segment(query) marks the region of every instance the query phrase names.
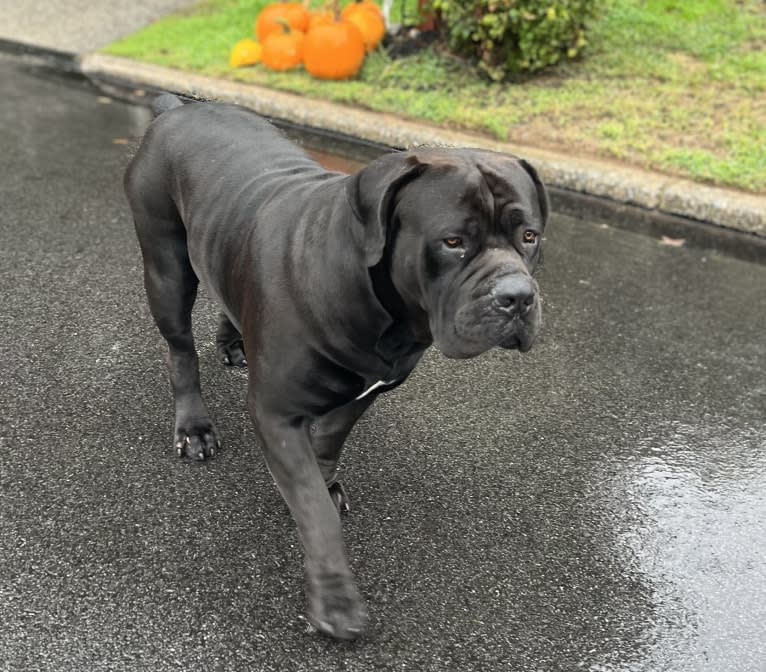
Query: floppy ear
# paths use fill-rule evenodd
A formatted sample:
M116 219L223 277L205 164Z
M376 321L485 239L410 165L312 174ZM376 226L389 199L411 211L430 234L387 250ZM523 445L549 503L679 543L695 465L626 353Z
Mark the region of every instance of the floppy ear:
M353 229L356 239L364 253L365 264L369 267L374 266L382 259L387 241L396 194L400 188L416 177L425 169L425 165L412 152L394 152L380 157L354 175L350 176L346 184L346 194L348 202L358 223Z
M530 176L536 188L543 225L547 222L550 208L547 192L537 172L533 166L524 159L518 159L520 165Z

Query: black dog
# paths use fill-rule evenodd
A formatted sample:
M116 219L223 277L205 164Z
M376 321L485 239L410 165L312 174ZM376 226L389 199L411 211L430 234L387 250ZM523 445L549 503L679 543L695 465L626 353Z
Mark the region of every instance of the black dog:
M379 394L403 382L432 342L449 358L472 357L496 346L529 350L539 329L541 310L537 284L531 275L538 263L548 208L545 190L533 168L523 160L490 151L463 149L421 149L384 155L353 176L325 171L257 114L236 106L207 103L185 104L167 93L154 102L155 118L127 171L125 184L143 256L145 286L151 311L169 347L169 366L175 401L175 447L179 455L201 460L213 456L220 443L201 396L197 357L191 329L191 314L199 280L222 307L217 350L225 363L249 366L248 408L260 434L267 464L298 526L304 549L310 621L322 632L339 638L352 639L362 632L367 617L344 554L339 513L348 503L335 474L343 443L357 419Z

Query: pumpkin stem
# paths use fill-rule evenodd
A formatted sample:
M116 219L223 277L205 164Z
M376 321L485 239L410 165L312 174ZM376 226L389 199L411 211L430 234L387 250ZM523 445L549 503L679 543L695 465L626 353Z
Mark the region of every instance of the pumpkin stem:
M274 20L274 22L280 25L284 34L289 34L292 32L292 28L289 23L288 19L281 17Z

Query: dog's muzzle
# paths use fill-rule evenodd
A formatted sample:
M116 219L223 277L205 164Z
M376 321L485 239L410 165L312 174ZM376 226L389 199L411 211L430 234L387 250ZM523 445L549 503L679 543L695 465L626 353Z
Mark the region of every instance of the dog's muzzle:
M536 292L531 279L519 273L504 276L496 282L491 292L493 308L509 319L526 316L533 309L536 299Z
M535 338L537 323L539 319L539 300L535 284L531 277L520 273L512 273L504 276L497 280L491 292L492 307L495 312L507 320L504 330L507 335L500 342L500 347L507 349L517 349L524 353L530 349Z

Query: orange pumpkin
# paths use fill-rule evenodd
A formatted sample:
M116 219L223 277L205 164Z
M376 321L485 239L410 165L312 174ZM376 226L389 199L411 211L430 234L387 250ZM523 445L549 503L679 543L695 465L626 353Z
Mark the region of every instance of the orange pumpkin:
M360 9L363 9L374 13L383 18L383 15L378 4L370 0L356 0L345 7L342 12L342 18L346 18L351 13L355 12Z
M363 2L349 5L343 13L343 19L348 22L353 23L359 30L362 35L367 51L371 51L376 48L383 38L386 31L385 21L378 7L373 3Z
M262 45L261 61L266 68L276 71L284 71L292 69L300 65L303 59L303 49L305 33L285 27L278 32L270 33Z
M365 58L365 47L363 38L358 29L352 24L345 21L333 20L332 22L320 23L314 26L307 35L304 45L304 66L311 75L320 79L340 80L355 76L361 68Z
M308 9L302 4L297 2L281 2L268 5L258 15L255 26L255 32L259 41L262 45L268 36L275 32L281 32L281 28L286 24L292 29L304 32L308 30L310 17Z
M332 10L324 9L311 11L310 15L308 32L315 26L322 23L332 23L335 19L335 15Z

